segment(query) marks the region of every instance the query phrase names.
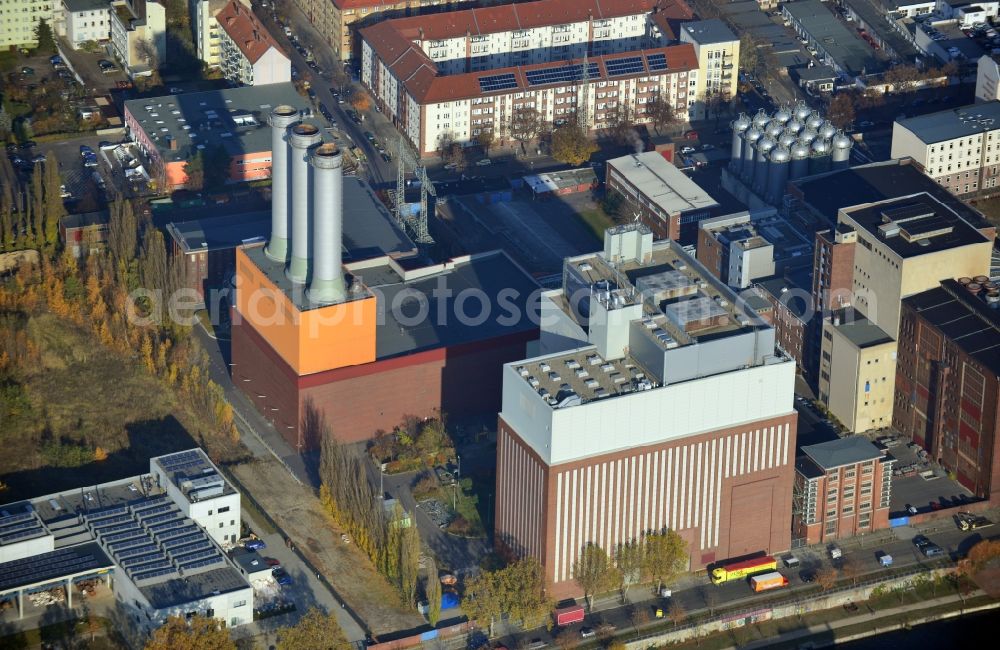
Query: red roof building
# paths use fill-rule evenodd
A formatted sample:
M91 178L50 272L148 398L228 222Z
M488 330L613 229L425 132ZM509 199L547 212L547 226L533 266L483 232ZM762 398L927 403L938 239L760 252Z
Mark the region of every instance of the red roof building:
M275 40L248 7L236 0L231 0L215 17L220 28L221 68L226 78L244 85L257 85L291 81L291 67L290 60Z

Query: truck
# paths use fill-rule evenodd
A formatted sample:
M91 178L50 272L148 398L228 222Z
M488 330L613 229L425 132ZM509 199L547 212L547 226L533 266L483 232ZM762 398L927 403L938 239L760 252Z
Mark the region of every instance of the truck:
M836 545L830 545L828 548L830 556L832 560L838 560L842 558L842 552L840 548Z
M556 609L553 613L554 618L557 626L564 626L583 621L585 616L585 608L581 605L570 605Z
M787 586L789 584L789 580L779 572L775 571L753 576L750 579L750 584L754 592L758 593Z
M713 584L719 585L734 580L742 579L753 575L777 570L777 562L774 557L768 556L724 563L712 569L710 575Z
M993 522L985 517L972 514L973 513L961 512L957 514L958 524L959 528L964 531L973 530L987 527L993 525Z
M882 567L890 567L893 563L893 558L889 553L880 552L878 555L878 559L879 563Z

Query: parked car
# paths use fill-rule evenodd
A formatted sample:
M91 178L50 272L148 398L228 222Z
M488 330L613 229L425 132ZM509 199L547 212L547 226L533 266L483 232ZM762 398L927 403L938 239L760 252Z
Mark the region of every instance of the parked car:
M944 554L944 550L939 546L933 543L931 543L922 547L921 550L924 555L929 558L939 556Z
M910 504L906 504L906 510L908 514L913 515L917 515L918 511L916 507Z
M681 150L682 155L683 154L690 154L695 153L695 148L690 146L684 146Z
M932 543L925 535L919 534L912 538L913 543L919 550L926 546Z
M46 162L46 156L43 154L37 154L31 159L33 163L37 164Z
M475 163L478 166L488 166L492 164L492 160L487 158L485 158L480 160Z
M286 586L293 584L293 581L291 577L284 569L280 568L275 568L272 572L272 576L279 585Z
M86 145L81 145L79 149L80 151L81 157L85 157L89 155L94 155L94 151L90 146Z
M587 639L588 638L592 638L596 636L596 633L594 629L589 627L583 627L580 631L581 638Z
M264 560L267 565L271 567L281 567L281 562L274 558L269 557L265 557Z
M33 76L34 74L34 69L30 67L26 66L25 66L21 68L21 74L25 76Z
M369 142L374 143L375 141L375 137L371 132L367 131L365 131L363 135Z
M246 549L258 551L266 548L266 544L263 540L257 539L251 539L246 541L245 541L243 545Z
M684 138L691 140L696 140L700 137L696 130L689 130L684 133Z

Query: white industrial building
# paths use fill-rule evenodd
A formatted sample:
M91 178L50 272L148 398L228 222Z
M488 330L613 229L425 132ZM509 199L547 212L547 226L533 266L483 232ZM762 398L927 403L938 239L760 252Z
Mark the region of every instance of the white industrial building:
M199 614L214 617L232 627L253 621L253 589L224 551L236 543L241 524L239 495L200 448L150 459L149 473L117 481L65 491L3 506L0 510L0 600L15 599L19 616L25 616L26 595L61 587L71 608L75 583L96 578L106 581L118 601L145 628L159 627L169 615Z

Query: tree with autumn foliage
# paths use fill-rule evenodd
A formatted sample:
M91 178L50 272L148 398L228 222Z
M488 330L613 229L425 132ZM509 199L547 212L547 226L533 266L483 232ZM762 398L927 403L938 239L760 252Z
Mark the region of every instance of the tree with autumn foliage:
M213 618L196 615L186 619L181 616L170 616L164 625L154 631L149 640L144 646L144 650L236 650L237 646L231 637L224 623Z
M351 95L350 102L351 106L359 113L367 111L371 108L371 101L368 95L365 91L358 89Z
M317 608L313 607L292 626L279 629L276 650L301 650L305 649L326 650L350 650L354 647L347 639L334 614L330 613L324 613Z

